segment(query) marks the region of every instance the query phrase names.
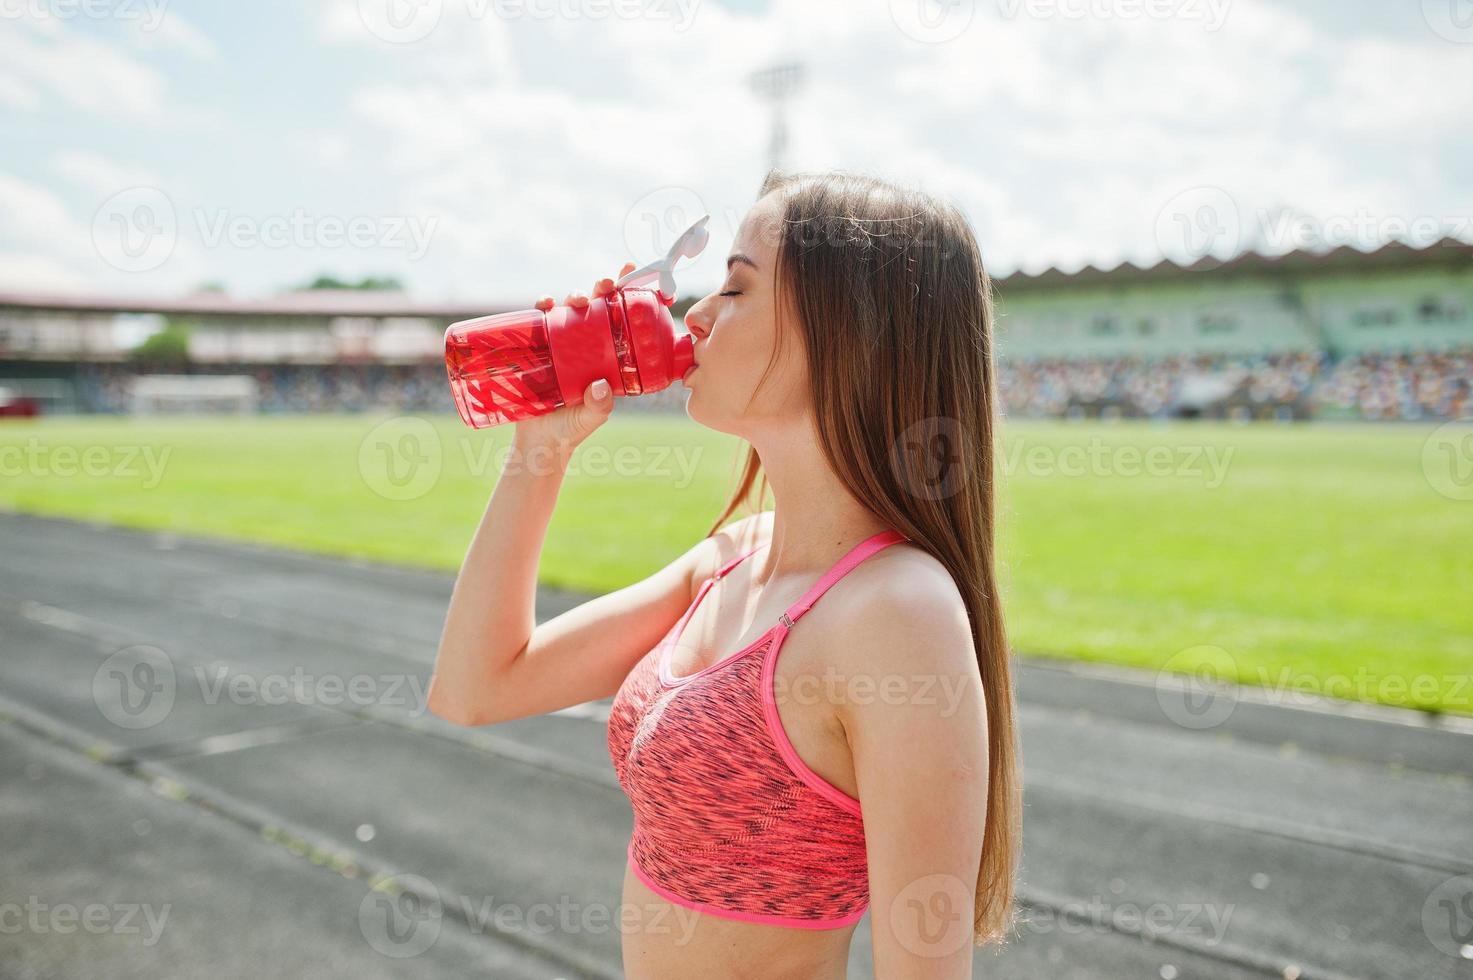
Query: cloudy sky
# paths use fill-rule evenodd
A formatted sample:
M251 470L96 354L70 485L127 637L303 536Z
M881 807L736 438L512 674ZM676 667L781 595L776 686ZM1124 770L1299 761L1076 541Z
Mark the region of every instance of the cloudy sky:
M1468 0L500 0L268 0L231 4L156 0L0 0L0 289L173 295L213 281L244 297L268 294L324 274L399 276L417 298L519 302L588 285L629 258L646 261L695 216L711 213L712 245L680 278L683 294L713 288L730 242L768 164L772 111L750 84L755 69L801 62L804 79L787 102L789 166L876 173L954 200L971 217L992 274L1235 252L1473 236L1473 3Z

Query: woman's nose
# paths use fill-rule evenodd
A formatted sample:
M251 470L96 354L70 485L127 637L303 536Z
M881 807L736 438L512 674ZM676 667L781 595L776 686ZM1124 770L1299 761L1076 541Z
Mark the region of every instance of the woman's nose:
M703 300L693 305L685 314L684 321L687 330L698 339L704 339L709 333L709 323L706 318L704 309L705 305Z

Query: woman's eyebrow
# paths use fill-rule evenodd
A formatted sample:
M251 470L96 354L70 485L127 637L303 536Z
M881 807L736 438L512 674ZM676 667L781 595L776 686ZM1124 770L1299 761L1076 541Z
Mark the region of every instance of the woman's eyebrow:
M755 270L759 268L755 261L748 256L742 253L733 253L728 258L726 262L728 272L734 264L739 262L749 266Z

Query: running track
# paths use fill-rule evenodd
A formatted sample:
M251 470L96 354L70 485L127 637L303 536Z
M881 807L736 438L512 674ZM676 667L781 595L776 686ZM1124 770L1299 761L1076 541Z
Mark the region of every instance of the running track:
M557 978L619 976L619 890L631 815L606 758L603 703L473 731L431 717L420 702L451 588L451 576L152 533L1 514L0 535L0 977L232 977L288 976ZM1121 978L1473 978L1456 945L1472 942L1473 727L1385 709L1284 707L1248 692L1193 702L1150 674L1032 662L1018 670L1026 777L1026 842L1020 895L1025 919L1007 952L976 954L976 977ZM856 932L849 976L872 976L868 916ZM582 597L543 591L538 619L555 615ZM129 683L154 695L122 705Z

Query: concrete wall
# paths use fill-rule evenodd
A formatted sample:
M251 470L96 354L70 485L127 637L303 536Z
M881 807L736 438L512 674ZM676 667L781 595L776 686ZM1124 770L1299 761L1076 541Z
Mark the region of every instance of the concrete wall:
M1175 354L1309 351L1324 348L1337 356L1370 351L1443 350L1473 346L1473 272L1430 269L1356 273L1313 273L1296 276L1237 275L1215 280L1203 273L1202 279L1114 285L997 286L997 330L999 352L1013 358L1132 356L1152 358Z

